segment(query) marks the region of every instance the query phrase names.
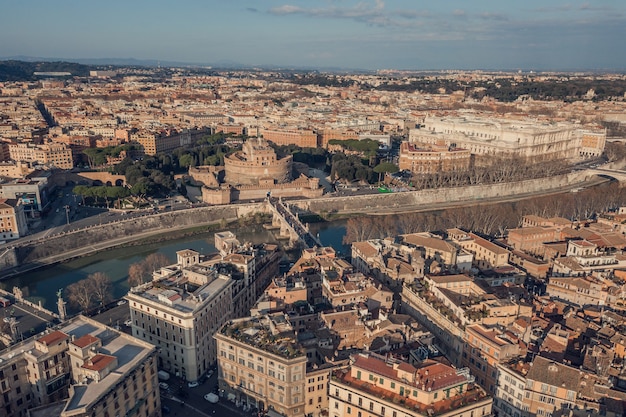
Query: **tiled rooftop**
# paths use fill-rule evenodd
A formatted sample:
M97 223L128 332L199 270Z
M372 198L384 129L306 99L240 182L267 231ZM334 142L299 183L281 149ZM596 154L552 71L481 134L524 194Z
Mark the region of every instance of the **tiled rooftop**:
M383 400L391 402L395 404L401 405L408 410L416 411L427 416L432 409L432 415L436 416L467 405L486 399L487 395L483 390L475 386L461 394L450 398L440 400L430 405L421 403L406 397L374 385L366 381L360 380L353 378L347 370L344 369L333 372L332 379L339 382L372 395Z

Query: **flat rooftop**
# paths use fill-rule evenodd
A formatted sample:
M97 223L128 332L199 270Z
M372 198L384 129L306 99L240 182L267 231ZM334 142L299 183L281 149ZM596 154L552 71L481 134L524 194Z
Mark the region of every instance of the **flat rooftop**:
M294 331L285 315L281 313L276 314L251 318L242 319L229 322L220 329L220 333L228 337L253 347L286 359L294 359L301 356L306 358L305 354L302 347L298 342Z

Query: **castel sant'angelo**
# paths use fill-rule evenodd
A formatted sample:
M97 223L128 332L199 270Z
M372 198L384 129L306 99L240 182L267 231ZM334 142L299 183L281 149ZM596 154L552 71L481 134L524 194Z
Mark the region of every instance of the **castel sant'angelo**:
M294 170L293 157L289 155L279 159L275 152L263 138L250 138L243 145L242 150L227 156L224 161L224 166L210 166L190 167L189 174L196 183L202 184L202 197L204 202L211 204L227 204L233 201L241 201L263 199L269 194L278 197L317 197L322 195L323 191L317 178L310 178L301 173L294 181Z

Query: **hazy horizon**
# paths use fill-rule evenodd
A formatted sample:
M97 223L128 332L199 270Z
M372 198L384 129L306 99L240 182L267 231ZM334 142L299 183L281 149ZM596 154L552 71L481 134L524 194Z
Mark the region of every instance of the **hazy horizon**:
M259 1L245 0L230 2L188 0L174 5L163 0L127 2L113 0L109 2L82 2L70 4L59 2L11 2L5 5L0 20L0 56L44 57L72 60L127 59L173 62L201 65L217 65L225 63L245 67L324 68L375 70L384 69L417 70L479 69L494 70L593 70L626 69L626 3L613 0L586 2L544 1L532 0L514 3L493 1L469 2L453 0L438 3L406 0L379 0Z

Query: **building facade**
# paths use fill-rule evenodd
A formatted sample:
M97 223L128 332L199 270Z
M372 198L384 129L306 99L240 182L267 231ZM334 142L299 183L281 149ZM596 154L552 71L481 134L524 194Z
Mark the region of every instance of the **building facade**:
M408 142L402 142L400 147L399 166L399 170L408 170L415 174L433 174L441 172L462 171L468 171L471 161L471 154L469 150L460 148L439 145L417 146L416 144Z
M44 417L71 417L75 416L112 417L118 415L130 415L146 417L159 417L161 412L156 362L156 350L153 346L85 317L79 316L66 322L56 330L51 330L15 345L0 353L0 384L3 394L0 398L0 415Z
M155 272L154 281L131 288L126 298L129 302L133 336L159 347L159 367L190 381L195 381L205 373L216 361L216 350L212 335L220 326L232 317L232 288L234 281L231 276L211 267L201 265L199 253L189 250L177 251L177 263Z
M449 417L477 417L490 415L492 400L483 390L473 384L473 378L466 369L458 369L430 360L415 366L395 359L374 354L363 353L355 355L349 368L335 371L329 385L329 416L334 417L354 416L359 417L387 416L392 417L417 417L434 415Z
M219 354L218 363L218 383L228 399L255 407L262 411L273 410L287 417L305 416L307 376L307 355L298 342L292 327L282 313L274 315L228 321L215 335Z

